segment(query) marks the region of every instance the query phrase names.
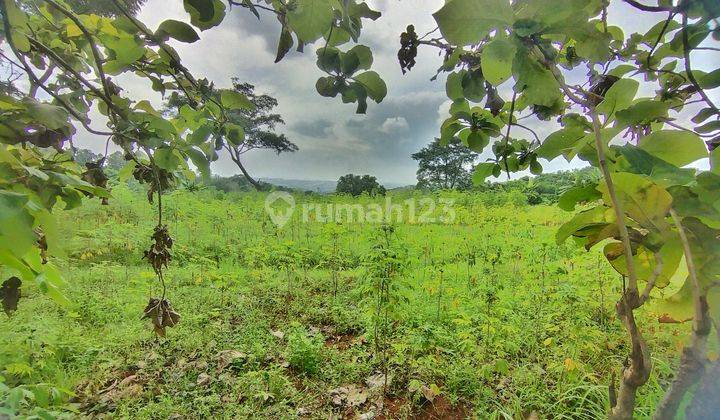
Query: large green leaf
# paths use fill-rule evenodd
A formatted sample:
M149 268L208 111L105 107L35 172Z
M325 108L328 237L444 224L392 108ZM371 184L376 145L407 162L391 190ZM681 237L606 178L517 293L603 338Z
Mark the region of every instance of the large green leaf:
M649 123L664 119L668 114L669 104L655 100L640 100L625 109L616 112L616 119L618 123L624 126L632 126L649 124Z
M221 0L184 0L184 9L190 14L192 25L204 31L220 24L224 18L226 6Z
M502 35L498 35L494 39L484 46L481 55L481 66L484 77L490 83L497 86L507 80L512 74L512 65L516 50L515 45L506 37Z
M457 72L453 72L448 75L446 82L446 94L448 98L454 101L464 99L462 84L462 79L466 73L465 69Z
M559 85L552 73L533 57L529 55L527 51L523 49L519 49L513 59L512 70L516 83L514 89L518 93L522 92L526 102L530 104L539 105L547 107L553 107L558 100L562 100L562 96Z
M333 19L333 11L330 2L326 0L296 0L295 2L291 2L294 6L286 12L287 19L290 26L304 43L310 43L316 40L329 30Z
M631 104L639 86L639 82L632 79L620 79L611 86L606 93L603 100L596 108L598 112L609 117L618 111L626 108Z
M597 185L589 185L585 186L578 186L570 188L560 195L557 206L566 211L573 211L578 203L595 201L601 198L601 193L596 189Z
M161 23L156 32L156 36L165 39L171 37L182 42L191 43L200 39L197 33L191 26L186 23L172 19L168 19Z
M536 151L538 156L546 159L551 160L559 156L574 147L576 143L585 137L585 133L582 127L573 126L571 127L567 127L550 134Z
M485 183L486 178L493 174L497 165L496 163L492 162L484 162L475 166L472 178L473 184L478 185Z
M172 171L176 170L182 161L182 159L177 153L174 149L164 147L156 150L153 157L154 159L154 163L159 167L168 171Z
M492 30L511 25L513 21L513 12L509 1L505 0L448 0L442 8L433 15L444 38L452 44L460 46L477 43L481 40Z
M662 262L660 274L657 276L655 286L659 288L663 288L669 284L671 278L677 271L683 255L683 248L677 235L672 235L662 246L658 252ZM636 248L633 259L637 276L639 280L646 281L652 277L657 265L657 261L654 252L641 245ZM621 242L613 242L606 245L604 249L604 253L615 270L624 276L628 276L626 259Z
M0 190L0 242L3 246L12 244L10 248L12 253L19 257L23 256L33 245L37 239L33 229L33 218L28 212L25 206L28 201L28 197L23 194Z
M358 69L362 69L366 70L370 68L373 62L373 56L371 50L367 46L361 45L356 45L347 52L348 55L353 55L357 56L358 60Z
M556 242L561 245L567 238L586 228L596 226L605 226L614 221L614 217L611 210L604 206L600 205L578 213L569 221L562 225L556 232Z
M640 148L657 157L677 166L683 166L703 158L707 157L708 153L704 142L695 134L691 132L680 130L658 130L640 139L639 144Z
M365 88L368 96L376 102L381 102L387 94L387 86L380 76L374 71L367 71L352 77Z
M616 196L622 205L625 214L634 220L643 228L660 232L667 231L668 225L665 219L672 204L672 197L668 191L643 176L630 173L618 172L611 175L615 188ZM602 192L604 202L612 203L606 184L604 183L598 186L598 190Z
M243 94L233 90L227 89L223 89L220 91L221 101L222 105L230 109L238 109L251 110L255 108L255 105Z
M626 144L622 146L611 146L611 150L618 154L615 160L615 168L620 171L633 173L640 175L646 175L659 185L666 188L675 185L683 185L691 183L695 181L695 170L688 168L679 168L631 144Z

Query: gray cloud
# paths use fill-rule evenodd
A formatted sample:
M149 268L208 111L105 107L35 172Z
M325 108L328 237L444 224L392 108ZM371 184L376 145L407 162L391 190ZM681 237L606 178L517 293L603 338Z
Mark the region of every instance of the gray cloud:
M291 130L298 134L309 137L320 138L326 138L329 136L334 123L326 119L316 119L318 120L300 121L292 125Z

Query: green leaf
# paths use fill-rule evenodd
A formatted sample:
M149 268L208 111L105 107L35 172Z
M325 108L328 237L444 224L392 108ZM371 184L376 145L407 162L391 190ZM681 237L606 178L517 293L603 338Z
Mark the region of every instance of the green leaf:
M462 79L466 72L465 70L460 70L462 71L450 73L447 78L446 83L446 94L448 98L454 101L464 99L462 84Z
M167 39L171 37L181 42L190 43L194 42L200 39L197 33L191 26L186 23L171 19L169 19L162 22L156 31L155 35L163 39Z
M383 100L387 93L387 87L385 83L375 71L369 71L355 75L353 79L365 87L368 96L376 102L379 103Z
M720 130L720 121L716 120L717 121L712 121L695 128L695 131L702 134L710 133L715 131Z
M587 210L577 213L572 219L561 226L556 233L556 240L557 244L561 244L570 236L583 229L594 226L604 226L613 222L612 210L600 205Z
M255 106L245 95L236 91L228 89L221 89L220 92L221 102L224 107L231 109L235 109L254 110Z
M562 100L563 97L560 91L560 86L550 71L540 63L525 50L518 50L513 60L512 69L516 82L514 89L518 93L522 92L525 99L529 104L540 105L547 107L553 107L558 100Z
M318 93L322 96L327 97L335 97L340 91L340 86L336 82L336 78L331 76L321 77L317 80L316 85L316 89ZM353 97L353 102L358 98Z
M484 46L481 55L481 64L482 72L486 80L494 86L498 86L509 78L512 74L512 67L513 59L516 53L516 49L515 44L510 41L506 36L497 35L494 39Z
M37 238L33 230L33 218L28 212L25 206L29 199L26 195L8 191L0 190L0 245L11 244L11 252L16 256L21 257L31 249Z
M672 237L661 246L659 253L662 263L662 268L659 275L656 280L655 286L661 289L665 287L669 284L672 277L677 271L683 256L682 247L678 237ZM636 273L640 281L647 281L652 275L656 268L657 262L654 253L644 246L638 246L633 257ZM605 254L614 269L619 273L625 276L628 276L626 260L622 244L618 242L607 243L604 249Z
M618 171L634 173L647 176L659 185L667 188L673 185L683 185L691 183L695 181L695 170L679 168L631 144L626 144L622 146L611 146L611 149L619 154L615 159L615 166Z
M471 131L467 137L467 146L474 151L478 152L482 152L485 147L489 144L489 136L481 130L477 130L475 131Z
M707 157L707 150L702 140L695 134L690 132L679 130L661 130L654 132L647 136L641 138L639 142L639 147L647 152L676 166L683 166L703 158Z
M611 116L618 111L627 108L632 102L639 86L639 82L632 79L620 79L613 84L607 91L603 100L596 108L596 111L607 116Z
M28 114L34 118L38 122L49 129L56 130L65 127L67 124L69 113L62 107L36 101L30 98L26 98L22 101L26 104Z
M463 96L469 100L476 103L480 102L484 98L486 93L484 83L484 79L480 72L473 71L471 72L467 72L463 75L461 83L462 87Z
M331 47L324 47L318 49L316 53L317 55L317 60L316 65L322 70L326 72L333 73L339 73L341 70L341 61L340 52L337 48Z
M701 88L706 89L712 89L720 87L720 69L716 69L706 74L697 81Z
M360 63L358 57L354 54L344 53L340 55L341 63L341 72L347 76L351 76L358 68Z
M211 175L210 168L210 164L205 154L197 149L193 148L188 148L185 152L200 172L202 177L205 179L209 179Z
M664 232L669 228L665 219L672 203L672 197L668 191L643 176L630 173L618 172L612 174L612 180L614 184L617 199L622 203L625 214L633 219L642 227L646 229L653 229L660 232ZM607 190L607 185L603 183L597 187L603 195L603 200L608 203L612 201Z
M433 15L444 38L453 45L461 46L478 43L492 30L511 25L513 21L513 11L508 0L448 0L444 6Z
M211 28L220 24L225 16L225 4L220 0L184 0L184 10L189 13L191 17L191 24L203 31Z
M566 211L573 211L578 203L595 201L601 198L601 193L596 189L596 185L588 185L584 186L579 186L573 187L561 194L558 200L558 207Z
M155 164L159 167L168 171L173 171L177 169L180 164L182 160L176 153L174 149L163 147L156 150L153 156Z
M653 100L642 100L622 110L616 112L615 116L618 123L624 126L628 126L643 125L666 118L668 113L669 104Z
M274 62L277 63L289 52L293 45L293 39L291 33L287 28L288 27L282 26L281 31L280 37L279 39L276 53L276 57Z
M358 65L358 69L364 69L366 70L370 68L373 62L373 56L371 50L367 46L361 45L356 45L347 52L347 54L352 54L357 56L359 64Z
M496 168L498 165L493 162L483 162L475 166L473 173L472 179L474 185L480 185L484 183L487 177L488 177L494 173Z
M572 149L585 135L584 130L576 126L571 127L567 127L550 134L536 151L537 155L548 160L551 160L559 156L568 150Z
M187 141L192 145L196 146L201 144L205 142L213 131L212 125L208 123L209 124L204 124L200 126L194 131L187 136Z
M245 141L245 134L244 127L240 126L236 124L227 124L225 128L226 128L226 135L231 144L237 146L241 144Z
M286 14L287 20L289 25L304 43L311 43L318 39L329 30L333 20L333 11L330 3L326 0L296 0Z

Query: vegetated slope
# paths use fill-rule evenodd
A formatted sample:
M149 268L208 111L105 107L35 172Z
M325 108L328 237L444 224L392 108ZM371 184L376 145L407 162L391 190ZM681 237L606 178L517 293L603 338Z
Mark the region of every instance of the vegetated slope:
M407 266L399 280L389 336L389 385L386 399L381 394L378 359L374 356L372 283L368 280L363 262L376 241L379 224L300 222L299 214L280 230L274 226L263 211L264 193L227 194L210 189L193 193L177 190L164 198L165 218L176 241L173 260L167 272L168 297L183 318L160 339L140 316L148 298L159 293L153 273L140 261L155 219L145 196L118 185L109 206L91 205L63 214L66 258L59 262L70 280L66 291L73 304L67 308L58 307L32 285L24 285L19 309L0 330L0 364L5 384L72 392L74 407L84 414L139 418L198 417L324 418L372 413L395 417L527 416L534 411L544 418L603 418L610 372L621 362L628 343L613 313L613 303L622 286L617 274L606 269L598 254L585 252L570 243L555 245L554 232L569 215L551 206L525 206L522 199L507 193L451 193L457 218L453 224L396 223L395 241L406 252ZM640 396L638 415L648 415L661 396L660 381L665 381L677 344L673 334L684 325L658 325L657 314L641 313L640 322L657 351L652 379ZM295 196L299 203L381 203L383 199ZM27 402L29 411L40 405L61 412L68 395L52 404ZM429 198L417 192L391 196L399 203L408 198Z

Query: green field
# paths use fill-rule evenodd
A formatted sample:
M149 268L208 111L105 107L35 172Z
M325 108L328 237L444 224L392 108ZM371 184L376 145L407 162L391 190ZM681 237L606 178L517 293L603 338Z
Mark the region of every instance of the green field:
M0 329L0 395L15 403L19 415L107 416L129 418L329 418L336 417L423 418L604 418L612 371L617 374L628 351L628 341L613 309L623 283L595 248L589 253L569 240L556 245L555 231L571 214L549 205L528 206L513 193L389 193L392 200L453 198L456 217L452 224L396 222L390 234L379 224L302 222L298 214L282 228L277 228L264 212L265 193L227 194L210 189L196 191L178 190L163 197L164 218L174 239L173 259L165 273L168 298L182 319L158 338L149 320L140 320L149 298L163 293L156 277L143 258L157 217L144 192L116 185L108 207L95 200L80 209L59 213L64 256L52 260L65 274L68 305L57 304L31 284L24 284L19 308ZM690 325L660 324L652 306L641 310L637 318L653 350L654 369L648 384L640 389L636 416L647 418L661 397ZM377 251L390 249L399 262L387 298L378 315ZM384 198L295 195L297 203L338 204L384 202Z

